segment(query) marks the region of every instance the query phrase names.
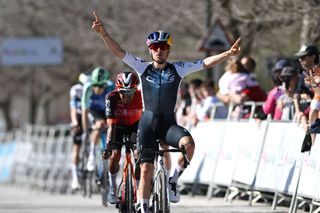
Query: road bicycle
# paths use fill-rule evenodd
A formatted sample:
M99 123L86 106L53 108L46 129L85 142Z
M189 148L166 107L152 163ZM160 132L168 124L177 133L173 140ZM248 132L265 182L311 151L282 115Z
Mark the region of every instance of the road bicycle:
M123 145L125 148L125 156L123 169L121 183L120 183L117 191L118 199L116 206L119 210L119 212L124 213L136 213L135 204L137 200L137 189L136 184L135 169L133 161L133 155L135 148L135 144L131 141L130 136L131 135L123 135L123 141L121 142L116 142L112 144L116 144Z
M186 151L184 146L183 145L180 149L176 148L172 149L160 150L156 151L148 149L143 149L143 152L150 153L154 153L155 155L155 170L153 178L152 191L152 203L151 208L153 213L170 213L170 201L169 196L168 179L168 175L166 170L164 167L163 158L165 153L168 152L180 152L183 154L184 160L186 164L189 164L189 160L187 156L186 155Z
M84 141L84 143L82 147L81 156L79 177L82 188L82 196L91 198L94 190L94 181L96 184L97 190L101 193L102 203L104 206L108 206L107 197L109 186L108 160L102 159L102 151L106 149L106 128L102 128L98 129L90 129L89 132L94 131L99 131L100 137L100 148L96 152L95 163L95 167L94 171L87 171L87 164L89 156L90 148L90 134L88 134Z

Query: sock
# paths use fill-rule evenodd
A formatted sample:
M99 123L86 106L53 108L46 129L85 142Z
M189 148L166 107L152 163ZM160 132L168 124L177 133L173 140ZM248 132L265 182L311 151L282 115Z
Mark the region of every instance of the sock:
M141 209L141 213L149 213L149 199L146 199L144 198L140 200Z
M182 174L185 168L184 168L179 165L178 164L174 171L172 176L171 177L170 182L173 183L177 183L178 179Z
M94 159L95 153L95 144L94 143L90 143L90 150L89 155L89 159Z
M110 179L109 178L110 182L110 187L115 188L117 187L116 182L117 173L113 174L112 175L109 171L109 175Z
M71 164L71 169L72 177L73 181L78 181L77 170L77 166L75 164Z

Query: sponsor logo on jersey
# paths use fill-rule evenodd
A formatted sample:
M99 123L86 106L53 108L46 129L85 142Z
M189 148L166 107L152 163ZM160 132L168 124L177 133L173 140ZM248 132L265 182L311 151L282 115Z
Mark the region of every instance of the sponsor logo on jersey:
M163 71L158 71L151 69L147 71L147 75L146 80L151 83L158 85L163 84L168 84L174 82L175 78L175 74L174 73L171 69L167 69ZM161 83L160 81L161 79Z

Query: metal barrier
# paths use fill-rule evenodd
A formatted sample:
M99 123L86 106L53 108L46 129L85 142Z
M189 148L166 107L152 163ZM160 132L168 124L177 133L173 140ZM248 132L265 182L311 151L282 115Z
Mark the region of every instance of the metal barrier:
M15 149L10 153L11 161L5 160L1 161L6 164L10 164L10 176L2 181L13 183L25 188L33 189L58 193L65 193L69 191L69 167L71 160L71 156L72 140L69 134L69 125L47 126L31 126L29 125L10 134L11 138L2 139L1 146L11 144L15 144Z

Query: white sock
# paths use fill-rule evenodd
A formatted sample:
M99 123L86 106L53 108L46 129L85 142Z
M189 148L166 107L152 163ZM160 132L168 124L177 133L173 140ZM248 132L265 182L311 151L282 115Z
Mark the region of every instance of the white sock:
M172 176L171 177L170 182L173 183L177 183L178 179L182 174L185 168L184 168L179 165L178 164L174 171Z
M141 209L141 213L149 213L149 199L146 199L144 198L140 200Z
M110 182L110 187L115 188L116 188L117 184L116 186L116 181L117 173L113 174L112 175L109 171L109 175L110 179L109 178Z
M89 159L94 159L95 155L95 144L94 143L90 143L90 150L89 155Z
M71 164L71 169L72 177L73 181L78 181L77 170L77 166L75 164Z

